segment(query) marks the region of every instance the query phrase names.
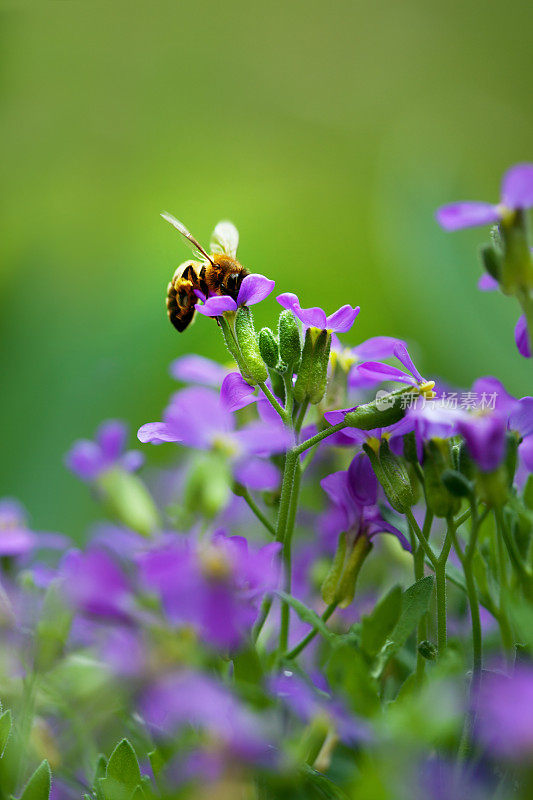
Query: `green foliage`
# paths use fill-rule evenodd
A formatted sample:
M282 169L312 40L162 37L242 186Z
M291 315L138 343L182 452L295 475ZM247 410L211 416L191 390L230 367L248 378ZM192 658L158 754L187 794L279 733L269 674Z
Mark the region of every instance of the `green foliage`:
M12 715L9 709L0 714L0 759L3 755L11 732L12 726Z
M371 657L375 657L385 644L387 639L394 629L399 619L402 609L402 592L400 586L394 586L377 604L371 614L362 618L361 627L361 637L360 642L362 650Z
M51 773L48 761L44 760L35 771L27 783L21 796L20 800L48 800L50 794L51 782Z
M131 744L127 739L123 739L114 749L107 764L105 777L97 778L96 784L105 800L139 800L144 797L143 782L136 754Z

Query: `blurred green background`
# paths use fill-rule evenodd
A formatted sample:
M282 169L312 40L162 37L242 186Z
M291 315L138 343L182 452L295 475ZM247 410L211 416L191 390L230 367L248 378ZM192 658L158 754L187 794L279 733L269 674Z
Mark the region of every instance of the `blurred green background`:
M278 291L296 291L305 304L320 304L330 312L344 302L361 304L361 315L346 341L353 343L375 334L398 335L411 340L423 372L468 385L477 375L495 372L517 394L531 392L530 367L515 351L513 333L518 308L500 295L479 294L476 248L486 231L443 234L434 221L434 208L455 199L497 199L501 173L514 162L532 159L533 106L531 102L533 5L529 2L394 0L360 2L259 4L229 0L223 3L5 2L1 5L2 217L0 400L2 435L0 494L16 495L30 508L35 526L77 534L97 513L86 490L63 468L62 456L76 437L91 435L102 418L122 417L133 427L158 418L173 384L166 371L172 358L190 351L222 358L223 350L213 324L202 318L181 337L169 326L164 309L165 287L176 265L189 255L183 241L158 215L163 208L181 217L203 243L219 218L231 218L240 229L242 263L276 279ZM267 323L277 306L272 298L257 311L258 322Z

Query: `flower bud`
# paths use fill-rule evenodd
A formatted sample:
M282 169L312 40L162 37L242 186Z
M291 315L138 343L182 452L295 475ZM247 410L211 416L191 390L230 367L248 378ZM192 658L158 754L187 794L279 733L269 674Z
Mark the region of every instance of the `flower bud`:
M146 486L138 476L117 467L106 471L96 479L96 486L111 515L127 527L139 532L143 536L150 537L160 525L159 515L153 500Z
M435 645L431 642L427 640L424 640L419 643L418 648L418 652L427 660L434 661L437 657L437 649Z
M258 338L259 349L262 357L267 366L272 369L276 369L279 359L279 349L277 340L270 328L266 327L259 332L259 340Z
M443 472L452 466L452 460L449 441L441 439L432 439L424 444L424 460L423 465L425 492L428 506L436 517L446 518L455 514L460 509L460 499L454 494L450 492L442 479Z
M418 456L416 438L414 431L403 435L403 449L404 457L408 463L417 465L418 461Z
M450 494L458 498L463 498L470 497L474 489L473 484L459 471L452 469L445 469L442 474L441 477L442 482Z
M336 551L330 568L321 586L321 595L325 603L330 604L335 601L336 593L338 584L341 577L345 559L346 551L346 532L340 534Z
M331 335L327 331L314 328L308 328L306 334L302 355L294 390L294 398L299 404L306 399L313 404L318 404L322 399L326 390L330 347L331 347Z
M223 453L207 453L197 457L188 473L183 493L183 506L187 512L194 515L200 514L209 519L215 517L226 505L229 500L232 483L231 472Z
M346 608L352 603L355 593L356 582L362 566L365 560L372 548L372 544L366 536L362 535L357 538L351 550L348 554L343 572L340 579L336 593L336 599L340 608Z
M299 327L291 311L287 310L280 313L278 324L279 355L282 362L289 366L298 364L300 360L302 350Z
M371 402L358 406L352 411L345 413L344 421L347 426L357 428L361 430L371 430L382 427L386 427L397 422L405 416L407 405L403 396L414 391L409 388L386 394Z
M254 383L262 383L267 379L268 373L260 352L251 312L248 307L242 306L237 310L235 321L235 336L246 373L251 377Z
M526 218L524 210L518 209L511 212L501 220L500 229L503 246L503 256L501 281L502 291L507 294L527 292L533 287L533 265L527 239Z
M411 482L406 468L402 460L391 451L387 440L382 438L377 452L368 444L363 444L363 448L369 457L376 477L382 486L391 506L399 513L403 513L413 505L414 497Z
M501 279L502 267L502 259L500 254L492 244L486 244L481 246L480 251L480 257L484 268L487 273L499 283Z
M470 455L465 441L461 441L459 446L458 461L458 469L464 477L470 480L474 478L476 470L475 465Z

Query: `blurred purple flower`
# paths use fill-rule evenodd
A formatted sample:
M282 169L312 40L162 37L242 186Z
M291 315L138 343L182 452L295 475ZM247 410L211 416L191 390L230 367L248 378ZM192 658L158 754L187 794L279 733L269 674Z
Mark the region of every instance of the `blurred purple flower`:
M101 617L113 620L125 620L129 618L132 608L132 601L129 582L117 562L109 553L97 548L92 548L83 552L79 550L71 550L65 555L59 568L59 574L62 580L63 591L70 603L87 615Z
M531 358L532 354L526 317L522 314L519 318L515 328L515 340L517 348L522 356L526 358Z
M510 168L505 174L502 182L500 203L495 205L484 202L462 202L450 204L439 208L436 213L437 222L446 230L451 231L473 226L497 224L509 211L520 209L527 209L533 207L533 164L523 163Z
M229 407L234 406L241 407L246 399L245 381L233 383L229 380L221 396L208 387L189 387L174 394L161 422L144 424L138 431L138 439L144 443L160 444L164 442L175 442L191 448L204 450L221 449L227 454L239 476L239 481L250 488L270 490L277 487L280 473L274 465L260 459L284 451L290 444L290 432L280 421L269 423L261 421L255 421L240 429L235 429L235 418ZM250 483L247 482L247 466L250 462Z
M229 689L210 676L187 671L166 676L153 684L144 694L141 700L141 712L148 725L156 735L175 736L175 732L187 725L207 734L214 747L222 747L229 759L255 763L270 763L275 752L268 740L262 733L260 719L242 705Z
M506 446L506 434L507 426L505 417L498 413L479 415L472 415L458 421L458 430L465 439L470 455L482 472L491 472L497 469L504 459Z
M69 542L68 538L60 534L31 530L28 526L27 514L24 508L17 500L10 498L0 499L0 556L18 557L26 555L36 548L44 548L61 549L67 546Z
M501 673L491 673L486 676L480 691L480 698L476 733L478 738L495 756L502 756L511 760L530 760L533 756L533 667L529 665L517 665L513 674L509 677Z
M188 354L173 361L170 365L169 370L172 377L177 380L187 383L192 383L210 386L216 388L220 387L227 373L227 369L216 362L204 357L194 354Z
M368 457L365 453L358 453L352 461L348 470L331 473L319 483L332 502L332 506L322 518L322 528L335 545L340 532L352 532L356 538L364 536L370 540L379 533L390 533L397 537L404 549L410 550L410 546L403 533L391 524L384 520L377 505L377 497L378 485Z
M229 537L216 533L211 539L199 541L191 537L177 536L139 557L139 562L143 583L160 594L165 613L172 623L194 626L211 645L225 649L238 647L249 632L255 620L262 597L277 587L279 572L278 554L282 545L274 541L259 549L252 549L243 537Z
M97 430L95 441L83 439L75 442L65 458L66 466L84 481L95 481L103 472L116 467L132 472L140 468L145 458L141 452L133 450L125 452L128 430L125 424L117 420L110 420L102 424Z
M220 397L222 406L229 412L239 410L257 401L258 397L254 394L255 388L246 382L238 372L231 372L225 376L222 384Z
M276 298L282 307L291 311L302 323L305 328L312 327L327 330L333 333L344 333L350 330L360 310L360 306L354 307L349 305L345 305L329 316L319 307L313 307L305 309L301 307L297 295L290 293L283 293Z
M344 743L351 744L370 741L372 738L369 726L351 715L340 701L333 700L329 695L320 690L300 676L289 670L285 670L280 674L271 678L269 682L269 688L271 693L290 709L293 714L307 724L311 722L318 717L324 717L329 719L337 734Z
M245 277L241 284L236 301L232 298L226 295L222 296L212 296L207 298L201 292L195 291L201 302L196 304L195 308L200 313L209 317L214 317L222 315L226 311L235 311L241 306L247 306L256 304L260 302L270 295L274 288L275 282L259 274L250 274Z

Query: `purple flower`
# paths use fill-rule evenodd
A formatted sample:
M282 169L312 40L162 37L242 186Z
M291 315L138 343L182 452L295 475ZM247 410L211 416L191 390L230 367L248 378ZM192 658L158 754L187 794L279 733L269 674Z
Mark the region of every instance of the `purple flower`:
M100 549L94 548L86 551L72 550L65 555L59 570L62 579L63 591L70 602L86 614L113 620L126 620L131 612L130 586L122 570L110 554Z
M470 455L482 472L491 472L497 469L504 459L506 446L506 434L507 426L505 417L497 412L492 414L474 415L466 417L458 422L458 429L465 439Z
M272 422L255 421L240 429L236 429L234 415L230 409L247 405L247 393L254 391L243 380L232 377L235 373L228 375L221 396L208 387L189 387L176 393L164 413L163 421L143 425L138 432L138 439L144 443L160 444L164 442L175 442L194 449L209 450L219 450L227 454L239 476L239 481L254 489L275 489L279 481L279 472L273 464L262 459L274 453L283 452L290 444L290 431L278 421ZM250 463L249 482L247 468Z
M0 556L17 557L26 555L36 548L42 547L56 549L62 549L69 543L67 537L58 534L31 530L28 526L27 512L19 502L10 498L0 499Z
M348 744L371 740L370 730L366 724L350 715L342 703L333 700L330 696L299 676L288 670L284 670L282 674L272 677L269 682L269 686L271 693L290 709L293 714L307 724L319 717L324 717L328 719L341 740Z
M377 381L392 381L411 385L417 387L428 383L419 372L415 366L409 354L405 345L403 343L396 345L393 349L393 354L408 371L407 373L395 367L375 361L368 361L358 365L356 370L366 378L371 378ZM433 384L431 381L428 389L432 388Z
M260 721L252 712L248 711L226 687L211 677L200 673L187 671L162 677L146 691L141 701L141 712L148 725L159 735L175 736L176 732L188 725L207 734L213 746L222 747L228 758L249 762L268 762L272 761L273 749L261 732Z
M517 665L513 675L509 677L495 672L487 676L482 686L478 713L477 736L494 754L513 760L530 760L533 754L533 667L524 665Z
M76 442L66 456L66 464L68 468L83 480L90 482L96 480L103 472L116 467L131 472L135 471L141 467L144 460L142 453L133 450L125 452L127 437L127 425L114 419L102 424L97 431L95 441L82 439Z
M515 329L515 339L516 345L521 355L526 358L531 358L532 354L526 317L523 314L518 320Z
M273 542L259 549L251 549L244 538L215 534L211 539L199 541L191 537L173 537L158 547L140 556L139 562L144 584L160 594L166 617L176 625L192 625L213 646L224 649L238 647L249 633L257 615L262 597L276 588L279 574L278 554L282 545Z
M327 536L336 543L338 535L342 532L353 532L356 538L363 535L370 540L378 533L390 533L397 537L404 549L411 550L408 541L398 529L384 520L376 504L377 500L378 483L366 453L358 453L352 461L347 471L335 472L322 479L321 486L332 502L332 508L323 516L322 523Z
M220 387L227 373L226 369L215 361L195 354L188 354L177 359L172 362L169 369L171 376L175 379L185 383L192 383L210 386L217 388Z
M232 298L226 295L222 296L215 295L207 298L200 292L196 291L197 296L202 302L196 304L195 308L200 313L209 317L221 316L225 312L234 312L241 306L248 306L256 304L260 302L270 295L274 288L275 282L259 274L250 274L244 278L241 284L236 301Z
M290 293L283 293L276 298L282 307L291 311L302 323L307 328L312 327L327 330L333 333L344 333L350 330L360 310L359 306L354 308L349 305L345 305L329 316L319 307L313 307L305 309L301 307L297 295Z
M257 401L258 397L254 394L255 388L246 382L238 372L232 372L226 375L222 383L220 397L222 406L229 412L239 410Z
M495 205L483 202L462 202L446 205L437 210L436 215L437 221L444 229L451 231L474 226L496 224L505 217L507 213L520 209L527 209L533 207L533 164L525 163L512 167L505 173L502 183L500 204Z

